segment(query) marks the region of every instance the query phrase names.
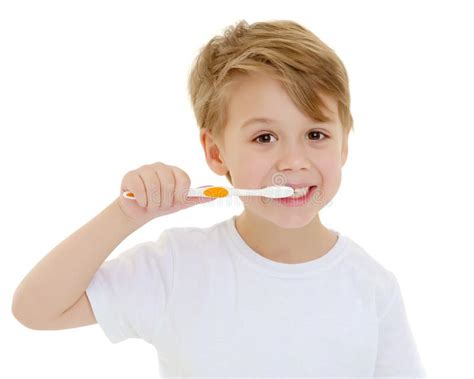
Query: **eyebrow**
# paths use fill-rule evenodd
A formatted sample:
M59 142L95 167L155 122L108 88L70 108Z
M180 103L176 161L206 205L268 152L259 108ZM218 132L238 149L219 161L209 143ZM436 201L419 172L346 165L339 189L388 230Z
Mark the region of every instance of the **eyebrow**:
M277 121L273 119L264 117L254 117L247 120L241 125L241 129L242 129L251 124L259 122L268 124L272 123L276 123ZM334 123L334 119L333 121L331 118L326 122L320 122L323 123L330 123L328 124Z
M241 126L241 128L243 128L251 124L258 122L267 123L267 124L276 122L276 120L268 118L262 117L254 117L245 121Z

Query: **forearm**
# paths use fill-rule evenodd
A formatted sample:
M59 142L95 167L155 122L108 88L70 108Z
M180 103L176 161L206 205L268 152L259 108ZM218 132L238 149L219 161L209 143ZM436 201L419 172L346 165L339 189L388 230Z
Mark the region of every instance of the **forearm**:
M122 213L117 201L115 200L109 206L58 245L41 260L27 275L19 285L15 292L12 305L12 309L16 317L27 323L50 319L58 316L76 302L87 288L92 278L105 260L126 237L142 226L131 220Z

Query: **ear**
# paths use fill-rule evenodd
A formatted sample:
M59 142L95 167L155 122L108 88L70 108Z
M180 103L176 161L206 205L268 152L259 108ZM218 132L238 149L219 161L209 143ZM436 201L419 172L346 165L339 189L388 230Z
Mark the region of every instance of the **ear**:
M204 128L200 130L200 141L203 148L205 154L205 158L209 166L212 171L219 175L225 175L228 171L227 167L222 157L221 148L218 146L222 144L209 133L207 129Z
M345 164L347 159L348 153L348 138L350 130L346 131L343 131L342 144L341 159L342 163L341 167L343 167Z

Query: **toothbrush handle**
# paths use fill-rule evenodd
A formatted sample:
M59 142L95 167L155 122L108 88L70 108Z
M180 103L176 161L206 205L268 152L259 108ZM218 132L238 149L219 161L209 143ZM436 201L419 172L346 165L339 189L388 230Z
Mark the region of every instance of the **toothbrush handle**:
M188 191L187 196L190 197L208 197L204 195L204 189L208 187L212 187L209 185L205 185L207 186L203 186L196 188L190 188ZM135 198L134 194L130 191L124 191L122 194L123 197L130 199L135 199Z
M204 195L204 188L209 186L204 186L200 188L191 188L188 190L187 197L208 197Z

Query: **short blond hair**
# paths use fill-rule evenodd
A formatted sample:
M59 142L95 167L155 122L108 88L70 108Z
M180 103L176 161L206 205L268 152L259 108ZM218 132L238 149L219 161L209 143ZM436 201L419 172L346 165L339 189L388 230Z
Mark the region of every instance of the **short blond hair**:
M193 63L188 80L188 90L199 129L205 128L216 138L221 138L227 121L227 106L233 84L237 83L239 74L254 72L266 73L280 82L292 100L302 113L319 122L329 121L320 108L327 108L317 93L322 93L333 97L337 100L339 117L344 131L348 132L353 129L353 120L350 110L350 101L349 80L345 67L335 52L308 29L291 20L272 20L264 22L256 22L250 25L244 20L240 20L234 25L228 26L222 35L217 35L201 48ZM225 176L233 184L229 172Z

